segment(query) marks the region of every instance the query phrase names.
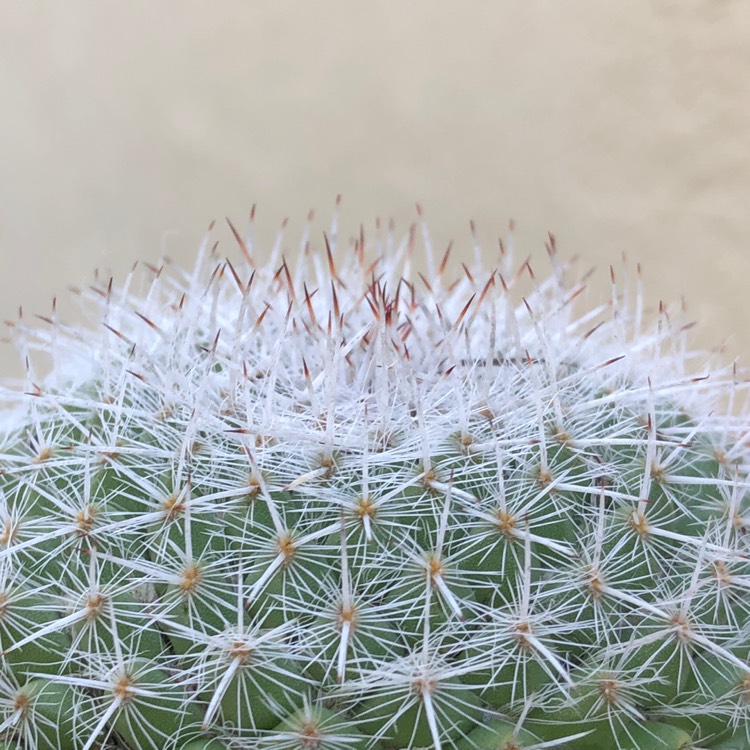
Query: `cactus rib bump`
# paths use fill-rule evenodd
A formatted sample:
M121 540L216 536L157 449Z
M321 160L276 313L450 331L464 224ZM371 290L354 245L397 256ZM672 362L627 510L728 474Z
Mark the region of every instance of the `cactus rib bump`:
M687 326L661 308L649 324L638 279L623 272L607 303L579 312L588 291L549 245L552 270L546 279L504 250L485 267L477 250L456 275L434 257L425 228L423 258L415 258L415 231L399 242L390 231L343 243L334 224L316 250L306 241L294 266L281 257L280 241L265 262L236 231L241 253L227 260L206 240L190 273L169 267L134 269L121 286L100 278L80 296L97 326L67 326L55 313L31 327L21 318L9 330L27 368L22 388L5 391L0 437L0 748L7 750L523 750L676 750L750 747L750 517L746 385L731 366L705 370L707 358L686 345Z

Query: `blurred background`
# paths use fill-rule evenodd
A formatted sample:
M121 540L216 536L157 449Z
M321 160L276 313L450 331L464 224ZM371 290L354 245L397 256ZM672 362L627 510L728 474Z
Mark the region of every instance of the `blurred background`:
M726 343L726 356L750 364L747 284L750 279L750 3L742 0L367 0L213 0L66 0L0 1L0 320L14 318L20 303L28 313L47 313L55 294L64 310L67 285L90 281L95 266L122 275L135 259L156 261L162 253L189 264L210 220L218 219L216 236L230 255L237 251L222 218L228 216L243 229L250 205L257 204L258 236L269 243L284 216L290 217L289 247L293 249L308 209L317 209L316 233L327 226L336 195L341 193L343 234L392 216L405 232L421 202L438 249L454 238L456 253L470 253L468 221L473 218L489 255L513 218L519 255L543 258L547 231L555 232L561 253L599 267L593 283L607 297L610 267L625 251L633 263L641 260L651 301L687 299L690 316L699 322L694 341L708 348ZM0 377L18 372L16 353L7 345L0 346Z

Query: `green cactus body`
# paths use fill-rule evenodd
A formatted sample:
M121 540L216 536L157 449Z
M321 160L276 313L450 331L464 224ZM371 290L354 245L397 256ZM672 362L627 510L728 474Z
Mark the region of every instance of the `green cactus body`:
M244 243L240 261L222 260L206 243L191 274L149 268L120 286L97 282L83 296L102 324L89 331L64 325L55 314L33 329L20 320L10 328L28 369L21 388L4 393L0 463L0 745L15 750L504 750L677 750L750 748L750 519L747 410L738 402L748 388L731 368L699 373L704 362L684 345L684 327L663 312L647 331L639 295L614 291L609 304L579 315L574 309L584 286L565 284L566 269L552 252L554 272L544 282L503 253L488 272L476 258L453 280L426 243L426 275L410 272L412 245L381 236L374 243L337 247L334 230L324 253L304 252L293 270L277 256L261 265ZM54 362L48 376L37 375L30 353L39 349Z

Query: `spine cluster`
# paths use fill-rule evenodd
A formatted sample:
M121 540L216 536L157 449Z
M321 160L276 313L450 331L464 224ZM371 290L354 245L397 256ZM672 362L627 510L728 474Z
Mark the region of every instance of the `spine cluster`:
M338 244L335 223L318 248L306 241L295 265L284 260L281 240L262 264L248 235L233 262L205 243L191 272L144 266L119 286L101 279L81 294L99 324L90 330L64 324L54 313L33 329L19 319L10 330L27 366L23 393L9 394L0 450L0 748L7 750L261 750L468 750L733 748L750 746L750 561L747 417L735 417L746 388L732 368L698 371L705 363L685 345L685 327L661 309L647 326L637 277L614 284L609 302L580 314L586 283L567 284L569 272L549 245L552 272L544 281L502 247L488 270L475 254L452 279L447 258L434 260L426 230L421 273L413 269L417 232L397 243L391 231ZM39 351L53 364L44 378L33 369Z

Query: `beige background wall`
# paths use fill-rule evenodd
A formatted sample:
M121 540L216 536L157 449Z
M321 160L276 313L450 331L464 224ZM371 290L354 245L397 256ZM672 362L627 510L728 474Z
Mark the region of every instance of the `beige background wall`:
M623 251L643 262L652 299L687 297L692 314L701 322L697 341L709 345L730 336L727 353L750 363L746 283L750 280L750 3L742 0L233 0L0 0L0 319L11 317L20 302L31 312L47 312L53 295L87 279L95 265L120 273L136 258L155 260L163 249L188 263L209 220L229 215L241 224L251 203L258 203L261 235L270 238L284 215L297 230L308 208L317 207L323 226L337 193L344 194L343 219L350 229L377 216L394 216L404 228L414 219L414 201L423 203L438 246L453 238L467 249L467 220L474 217L489 248L514 217L520 250L542 256L546 230L555 231L563 253L578 253L599 266L598 283L606 294L607 268ZM0 347L0 376L15 372L15 354ZM216 235L231 248L228 231Z

